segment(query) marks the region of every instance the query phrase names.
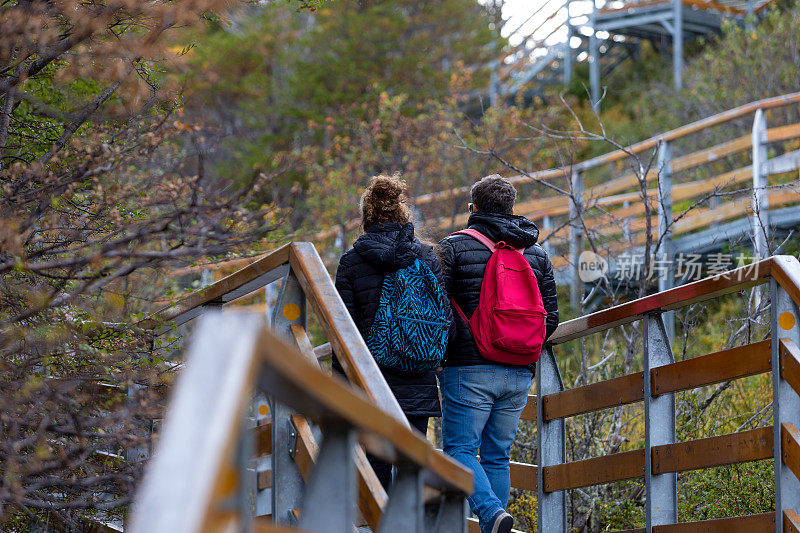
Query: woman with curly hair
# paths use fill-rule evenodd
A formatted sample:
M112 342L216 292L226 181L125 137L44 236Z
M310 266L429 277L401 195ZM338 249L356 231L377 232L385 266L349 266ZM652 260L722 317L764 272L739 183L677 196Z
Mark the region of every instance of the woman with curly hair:
M380 175L372 178L361 198L361 208L363 233L340 260L336 274L336 287L356 325L367 343L387 382L412 426L425 435L430 416L441 416L435 369L448 341L452 319L452 312L443 290L441 266L432 246L421 243L415 234L407 199L405 182L396 174L392 176ZM388 487L391 477L391 465L370 456L374 470L384 487ZM410 320L412 331L396 332L407 327L397 324L396 318L428 312L421 320ZM425 361L429 354L432 360Z

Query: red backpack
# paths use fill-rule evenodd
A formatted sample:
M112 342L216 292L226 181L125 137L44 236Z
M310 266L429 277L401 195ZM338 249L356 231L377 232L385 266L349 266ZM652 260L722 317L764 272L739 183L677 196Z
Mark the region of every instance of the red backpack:
M502 241L496 243L474 229L466 229L453 233L470 235L492 251L491 257L487 263L480 293L478 306L469 320L451 296L452 304L461 317L466 322L482 356L492 361L516 365L525 365L533 363L539 359L546 332L545 320L546 314L536 277L530 265L523 255L524 250L518 250Z

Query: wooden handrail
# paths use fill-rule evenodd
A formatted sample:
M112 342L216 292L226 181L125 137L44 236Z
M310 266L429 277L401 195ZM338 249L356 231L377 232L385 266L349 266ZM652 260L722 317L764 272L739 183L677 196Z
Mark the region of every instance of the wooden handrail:
M780 371L782 378L787 381L794 390L800 394L800 350L795 343L788 339L784 338L779 340L779 349Z
M341 298L314 245L310 243L293 243L290 248L289 261L293 272L296 276L309 302L317 314L320 323L349 381L364 391L378 406L404 424L408 425L408 421L382 375L373 357Z
M710 277L590 314L560 324L547 342L554 345L641 319L647 313L659 310L664 311L672 310L765 283L770 275L790 294L794 301L800 305L800 263L797 258L790 256L775 256L729 271L719 276Z
M625 158L630 153L637 153L654 148L660 141L673 141L705 129L722 124L754 112L759 109L765 110L800 102L800 91L775 97L768 98L748 103L654 136L629 146L624 150L616 150L608 153L573 165L572 171L583 171ZM414 203L419 206L438 200L448 198L468 191L469 187L458 187L414 197ZM559 168L534 172L527 176L518 176L510 179L519 183L536 180L544 180L564 176L564 170Z
M472 472L434 448L426 439L377 407L358 390L326 374L294 348L275 335L264 322L263 316L219 313L204 317L200 323L185 368L178 381L159 442L159 450L148 465L147 473L138 498L130 528L133 533L195 532L236 528L240 518L230 511L230 501L244 489L238 472L248 461L235 462L236 443L245 430L242 426L244 409L256 382L276 400L314 419L324 427L340 424L359 432L371 452L392 462L407 461L427 471L426 482L444 491L464 496L472 491ZM292 420L301 433L296 462L306 475L317 451L304 417L295 416Z
M368 435L376 435L381 440L365 439L365 443L372 453L393 462L403 459L410 461L433 472L448 490L454 490L469 494L472 490L472 473L456 462L435 449L426 439L384 412L367 399L357 390L349 387L339 379L329 376L305 360L296 349L287 344L267 327L262 327L253 351L264 365L260 384L281 402L320 421L341 420Z
M139 327L150 329L163 326L167 322L176 321L179 317L184 322L199 315L199 309L205 305L214 304L223 304L245 295L279 278L283 274L275 271L283 265L289 262L289 251L292 244L286 244L275 250L270 252L230 275L192 294L166 306L154 313L139 323Z
M349 380L368 394L378 406L406 425L407 420L395 398L382 376L376 363L342 301L315 247L310 243L289 243L269 253L230 275L158 311L139 323L140 328L161 328L168 322L179 324L199 316L205 306L222 304L243 296L283 276L290 267L298 279L308 300L319 316L321 324Z

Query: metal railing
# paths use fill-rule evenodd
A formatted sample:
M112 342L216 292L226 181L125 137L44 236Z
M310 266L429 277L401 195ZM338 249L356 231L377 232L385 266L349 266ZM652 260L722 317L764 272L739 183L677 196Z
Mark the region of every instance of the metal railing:
M723 274L678 287L563 323L552 336L537 366L537 398L529 401L527 412L537 409L539 466L527 465L523 468L536 471L537 479L539 531L567 532L566 490L643 477L646 495L646 527L635 531L665 533L689 531L796 531L800 523L796 513L800 508L800 395L800 262L791 256L776 256ZM771 337L766 340L675 363L672 349L662 318L662 313L767 283L771 300ZM677 472L770 458L775 458L775 512L742 517L725 518L697 523L678 523L677 492ZM774 426L685 442L676 442L675 392L772 371ZM565 390L552 346L635 321L642 321L644 371L572 389ZM638 402L644 403L645 448L592 458L567 462L565 419L576 415Z
M229 527L250 531L269 531L297 525L306 531L351 533L354 524L370 526L373 531L464 531L466 526L465 498L471 491L472 473L432 447L424 437L412 430L361 337L312 244L292 243L276 250L198 292L168 306L141 323L140 327L165 328L211 313L197 324L197 333L178 382L159 443L135 507L132 531L221 531ZM251 314L219 314L222 306L282 279L280 294L268 328L263 317ZM369 452L395 464L397 473L388 494L378 481L361 446L356 446L355 435ZM328 354L333 349L354 389L328 376L319 367L316 353ZM331 346L314 347L306 330L307 306L311 307ZM359 517L352 512L357 501Z

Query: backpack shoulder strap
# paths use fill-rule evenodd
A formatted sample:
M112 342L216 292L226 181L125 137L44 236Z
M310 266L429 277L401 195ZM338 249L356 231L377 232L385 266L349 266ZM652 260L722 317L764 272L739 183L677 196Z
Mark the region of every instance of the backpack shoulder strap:
M471 228L467 228L455 232L451 235L460 234L469 235L477 240L485 246L491 251L494 252L498 244L496 243L477 230ZM516 251L523 254L525 250L524 248L515 248Z
M496 247L496 243L477 230L470 228L465 228L467 229L460 230L453 233L453 235L458 234L462 234L470 236L477 240L482 244L488 248L489 250L494 251Z

